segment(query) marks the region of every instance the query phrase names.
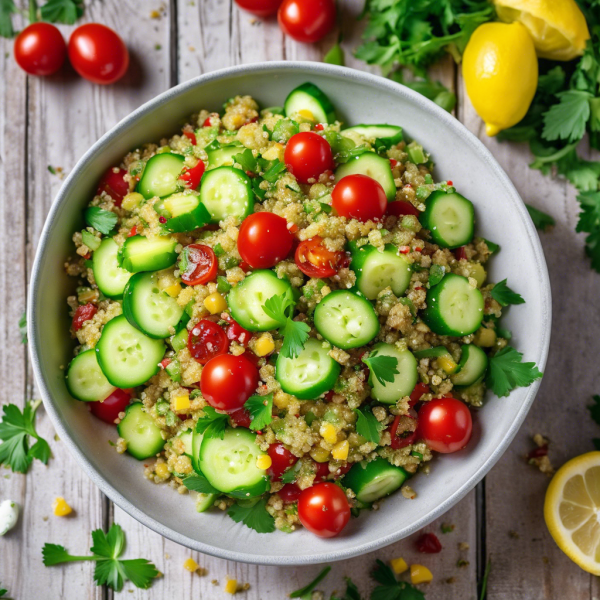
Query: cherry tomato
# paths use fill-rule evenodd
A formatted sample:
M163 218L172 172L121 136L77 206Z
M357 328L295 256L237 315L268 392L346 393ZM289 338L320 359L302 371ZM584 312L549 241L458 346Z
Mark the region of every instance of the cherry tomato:
M278 215L268 212L259 212L250 215L244 219L239 230L237 245L241 258L251 267L255 269L269 269L288 256L292 248L294 238L287 226L287 221Z
M189 131L185 130L187 131L183 131L183 135L189 139L192 144L193 145L197 145L197 139L195 134L193 131Z
M131 391L118 388L102 401L94 402L89 403L91 413L96 417L107 423L114 425L114 421L118 418L119 413L124 412L126 408L129 404L131 399Z
M214 251L208 246L200 244L190 244L183 249L179 259L179 268L182 274L181 278L184 283L191 286L204 284L215 279L217 275L218 262Z
M297 41L307 43L313 43L323 38L333 28L336 18L335 0L285 0L278 10L278 21L283 32Z
M303 490L298 501L298 515L301 522L304 527L319 537L328 538L336 536L344 529L350 518L350 507L344 492L335 483L324 482Z
M268 454L272 461L272 465L267 471L268 473L274 481L278 481L283 473L298 462L298 458L291 453L282 443L274 443L269 446L268 450Z
M408 431L398 437L397 431L401 417L401 415L397 415L394 420L389 430L391 438L391 446L394 450L403 448L416 442L418 438L418 431Z
M259 17L267 17L276 14L282 0L235 0L239 7Z
M330 473L328 465L328 462L318 463L314 460L315 472L315 477L314 482L320 482L326 480Z
M359 174L354 174L342 178L335 186L332 193L332 206L339 216L356 219L363 222L381 219L385 213L388 203L383 187L375 180L368 176Z
M318 179L321 174L334 166L331 147L327 141L321 136L313 132L302 132L292 136L285 147L284 160L287 167L300 183L307 184L309 179Z
M129 183L125 181L124 176L127 175L127 170L114 167L108 169L102 177L99 183L96 193L98 195L104 192L110 196L114 200L116 205L120 206L123 199L129 192Z
M410 401L409 403L411 407L419 401L424 394L430 393L430 389L429 386L421 382L418 382L413 390L410 395Z
M442 548L441 543L435 534L431 533L425 533L417 539L415 544L418 552L432 554L441 552Z
M243 346L247 346L253 334L244 328L226 313L221 316L228 324L225 326L227 338L231 341L235 341ZM252 352L249 356L255 356Z
M404 200L397 200L388 203L386 207L385 215L400 217L406 215L412 215L417 217L421 214L419 210L415 207L408 201Z
M192 357L199 363L204 365L216 356L227 353L229 347L229 343L225 331L218 324L206 319L201 319L189 333L187 342L189 351Z
M464 448L470 439L472 432L472 418L469 410L465 404L456 399L448 398L435 399L424 403L418 414L419 420L419 434L432 450L442 453L452 453Z
M232 412L242 408L247 399L254 393L258 385L259 377L258 369L243 355L237 356L223 354L212 359L205 365L201 375L200 388L203 396L212 407L228 412Z
M199 160L196 166L190 168L186 168L181 175L180 179L186 183L186 187L190 189L195 190L199 187L202 177L205 171L205 166L202 160Z
M51 24L43 22L29 24L16 38L14 45L15 60L22 69L31 75L44 76L50 75L58 71L64 62L67 52L66 44L59 30Z
M243 409L243 408L230 413L230 420L240 427L249 428L251 421L251 417L247 410Z
M72 326L74 331L80 330L85 322L93 318L93 317L97 312L97 308L93 303L88 303L78 307L75 312L73 317Z
M289 503L296 502L299 498L302 492L298 486L294 483L290 483L283 486L283 487L278 493L280 497L284 503Z
M126 46L118 34L107 26L97 23L90 23L79 26L72 32L68 45L68 53L70 62L79 75L97 84L111 84L120 79L126 73L129 63L129 54Z
M302 272L309 277L318 278L332 277L337 273L345 256L344 252L336 252L328 250L322 243L322 238L316 236L300 243L297 248L295 254L295 263Z

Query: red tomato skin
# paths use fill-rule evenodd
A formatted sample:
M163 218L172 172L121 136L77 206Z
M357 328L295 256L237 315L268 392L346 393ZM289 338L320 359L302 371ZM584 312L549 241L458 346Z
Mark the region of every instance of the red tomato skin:
M415 543L417 551L421 553L433 554L441 552L442 548L441 543L435 534L431 533L425 533L417 539Z
M197 145L197 139L195 134L193 131L189 131L185 130L187 131L183 131L183 135L189 139L193 146Z
M107 26L97 23L89 23L80 26L72 32L68 45L68 54L70 62L79 75L93 83L105 85L113 83L120 79L126 72L129 65L129 54L126 46L120 36Z
M102 177L99 183L96 193L98 195L104 192L110 196L114 200L116 205L120 206L123 199L129 192L129 183L123 178L128 172L124 169L114 167L108 169Z
M281 4L282 0L235 0L237 5L244 10L262 18L276 14L278 9Z
M51 75L60 69L67 55L67 47L60 31L53 25L43 22L39 22L31 24L18 34L14 43L14 53L17 64L30 75L43 76Z
M307 43L313 43L323 38L333 28L336 18L335 0L284 0L278 11L278 21L283 32L297 41Z
M407 215L412 215L418 217L420 216L421 212L409 202L405 200L396 200L388 203L386 209L385 214L389 216L394 216L399 217Z
M467 260L467 257L465 248L464 246L455 249L454 252L456 259L460 261L461 260Z
M330 473L328 465L328 462L318 463L314 460L315 470L315 482L321 482L326 480Z
M85 322L93 318L93 317L97 312L97 308L93 303L88 303L77 308L73 317L72 327L74 331L80 330Z
M343 530L350 518L350 507L344 492L334 483L324 482L303 490L298 501L298 516L303 526L318 537L329 538L336 536Z
M243 355L237 356L222 354L208 361L201 373L200 388L203 396L213 408L227 412L233 412L242 408L247 399L255 392L259 381L258 369Z
M268 212L260 212L252 214L245 218L240 227L237 245L242 260L255 269L269 269L287 257L292 248L294 238L287 226L287 221L278 215Z
M297 266L307 276L313 278L324 278L334 276L342 266L342 264L346 256L344 252L334 252L329 250L323 245L322 240L319 236L301 242L296 249L294 257Z
M131 399L131 391L118 388L102 401L89 403L90 410L93 415L106 423L114 425L119 413L124 412L126 408L129 404Z
M439 398L424 403L418 413L419 423L419 437L425 440L426 444L433 450L442 453L453 453L465 447L470 439L472 432L472 418L469 410L464 403L451 397Z
M327 141L321 136L313 132L301 132L291 137L286 146L284 156L284 161L287 167L300 183L307 184L309 179L318 179L321 174L334 166L331 147Z
M239 409L229 414L230 420L238 426L240 427L249 428L251 423L251 419L250 415L247 410L243 409Z
M252 336L252 333L244 328L238 323L227 313L222 313L221 317L228 323L225 327L227 338L231 341L235 341L243 346L247 346Z
M196 166L187 169L181 174L180 179L186 183L186 187L190 189L195 190L199 187L202 177L205 171L205 166L203 161L199 160Z
M280 497L284 503L289 503L296 502L299 498L302 492L298 486L294 483L289 484L285 484L282 489L277 492Z
M193 286L207 283L215 279L217 275L218 263L216 256L212 248L208 246L200 244L191 244L186 246L180 256L179 268L182 272L181 279L187 285Z
M214 357L222 354L226 354L229 348L229 343L225 331L217 324L207 319L201 319L188 334L188 349L192 357L201 364L205 365Z
M388 205L387 198L382 186L375 180L365 175L357 174L344 177L335 185L332 194L332 207L339 216L356 219L362 222L381 219L385 213Z
M430 389L429 386L421 382L418 382L413 390L410 395L410 401L409 403L411 407L419 401L424 394L430 393Z
M268 454L272 461L272 464L267 471L273 481L279 481L283 473L297 463L298 458L291 453L282 443L274 443L269 446L268 450Z

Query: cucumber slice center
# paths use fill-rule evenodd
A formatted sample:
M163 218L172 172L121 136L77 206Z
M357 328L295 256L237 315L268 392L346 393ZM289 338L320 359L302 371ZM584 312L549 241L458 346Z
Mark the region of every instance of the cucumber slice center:
M144 356L143 350L138 338L135 334L128 331L122 331L118 333L118 338L116 341L116 349L117 355L116 360L127 365L128 367L132 368L137 366L144 361Z
M364 487L358 495L361 502L370 503L379 499L396 490L398 486L399 475L395 473L389 473L389 474L378 477Z

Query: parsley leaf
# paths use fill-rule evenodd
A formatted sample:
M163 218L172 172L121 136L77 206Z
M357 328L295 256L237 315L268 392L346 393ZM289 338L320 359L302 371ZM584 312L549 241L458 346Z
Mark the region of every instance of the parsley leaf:
M35 457L46 465L50 457L50 448L47 442L37 434L35 427L35 417L37 409L41 403L41 399L35 402L27 402L22 413L16 405L11 404L3 406L4 416L0 424L0 439L2 443L0 447L0 463L10 467L13 472L26 473ZM35 438L36 442L30 447L29 437Z
M543 374L539 370L534 362L523 363L521 360L523 355L510 346L506 346L491 358L489 364L489 369L486 381L487 386L499 397L507 396L511 391L517 387L527 387L537 379L541 378Z
M527 204L526 203L526 207L533 222L535 227L539 230L546 230L547 228L555 225L555 221L553 217L534 207Z
M187 489L201 493L208 494L220 494L220 491L213 487L208 481L204 475L197 474L188 476L183 479L183 483Z
M279 178L286 170L286 165L277 159L269 164L265 172L263 173L262 178L270 183L276 182Z
M0 36L10 38L14 36L14 28L13 28L11 15L19 12L17 8L12 0L0 0Z
M92 535L93 544L90 550L93 554L89 556L71 556L63 546L46 543L42 549L43 563L47 567L68 562L85 561L96 561L94 580L98 585L106 585L116 591L120 591L123 587L125 580L129 580L138 588L146 589L150 587L154 578L158 576L158 571L154 564L145 559L119 560L125 546L125 536L121 527L117 524L113 524L106 535L101 529L93 530Z
M300 598L305 595L311 593L315 588L327 575L331 571L331 566L326 566L315 578L315 579L301 589L291 592L289 595L290 598Z
M525 301L520 294L517 293L510 289L507 284L507 278L494 286L491 291L492 298L497 301L500 305L504 306L521 304L525 303Z
M104 235L108 235L113 229L117 223L118 219L117 215L110 211L97 207L89 207L84 212L84 218L86 223Z
M330 600L363 600L359 592L357 587L349 577L345 577L346 587L344 596L340 598L332 596Z
M42 20L54 23L55 22L70 24L74 24L78 18L82 16L83 12L83 0L49 0L41 7L40 12Z
M27 329L27 317L26 312L23 312L21 317L18 322L19 332L21 336L21 344L28 344Z
M558 104L553 104L543 117L544 121L544 127L542 133L542 138L551 141L559 139L563 139L569 142L577 141L582 138L585 132L586 124L590 115L590 106L589 101L592 95L587 92L576 90L570 90L557 95L560 100Z
M367 440L368 442L379 443L380 437L379 423L371 411L367 409L357 409L353 409L357 416L356 427L356 432Z
M371 593L371 600L425 600L424 594L414 586L406 582L397 580L391 568L380 560L378 558L376 567L371 573L372 578L379 584Z
M584 192L577 197L583 211L579 215L579 220L575 231L587 233L585 244L586 254L591 258L591 265L593 269L600 272L600 192Z
M274 519L266 509L266 500L263 498L257 502L251 501L245 501L249 504L234 503L228 510L228 514L234 521L238 523L242 522L243 524L259 533L270 533L275 530Z
M204 437L209 438L220 437L218 438L223 439L228 420L228 415L226 414L217 413L213 407L207 406L202 409L205 415L198 419L196 426L196 432L204 434Z
M384 355L379 355L375 353L370 354L367 358L363 358L362 362L368 366L371 376L378 380L379 383L385 387L387 382L394 382L394 375L399 375L398 366L398 359L395 357Z
M263 429L272 422L273 393L262 396L256 395L252 396L245 402L244 407L249 413L251 418L250 429L254 431L259 431Z
M252 152L248 147L241 153L237 154L233 156L233 160L241 166L244 171L249 171L253 173L258 173L258 165L257 161Z

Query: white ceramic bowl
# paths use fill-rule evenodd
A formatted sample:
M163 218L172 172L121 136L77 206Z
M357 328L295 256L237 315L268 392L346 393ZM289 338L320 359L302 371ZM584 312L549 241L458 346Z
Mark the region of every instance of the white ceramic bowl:
M73 345L68 334L69 324L65 300L75 284L63 271L64 259L73 252L71 234L82 227L82 210L92 197L102 172L139 144L175 134L188 115L203 108L219 111L224 101L237 94L252 94L263 107L282 104L288 92L305 81L313 81L331 98L341 119L348 123L391 123L403 126L408 137L418 140L430 152L436 164L436 179L452 179L458 190L476 204L477 233L500 244L502 251L491 261L490 280L498 281L508 277L510 285L525 297L527 303L510 309L504 321L514 334L513 345L543 370L548 352L551 320L551 301L547 269L537 234L516 189L485 147L453 117L419 94L386 79L359 71L317 63L275 62L237 67L209 73L175 87L139 108L107 133L84 155L65 181L50 211L37 251L32 275L28 307L29 337L34 369L48 413L57 431L85 471L108 497L138 520L164 536L193 549L228 559L253 563L291 565L340 560L383 547L418 530L450 508L475 486L505 451L523 421L538 389L539 381L500 400L489 393L484 407L475 414L473 438L465 451L434 458L429 476L419 475L410 482L419 495L412 502L397 494L383 502L381 509L352 520L339 538L321 540L308 532L257 534L219 511L198 515L191 496L180 496L167 487L150 484L143 476L141 463L130 457L107 453L107 438L116 439L115 428L102 424L88 413L85 404L74 401L67 392L60 366L69 363Z

